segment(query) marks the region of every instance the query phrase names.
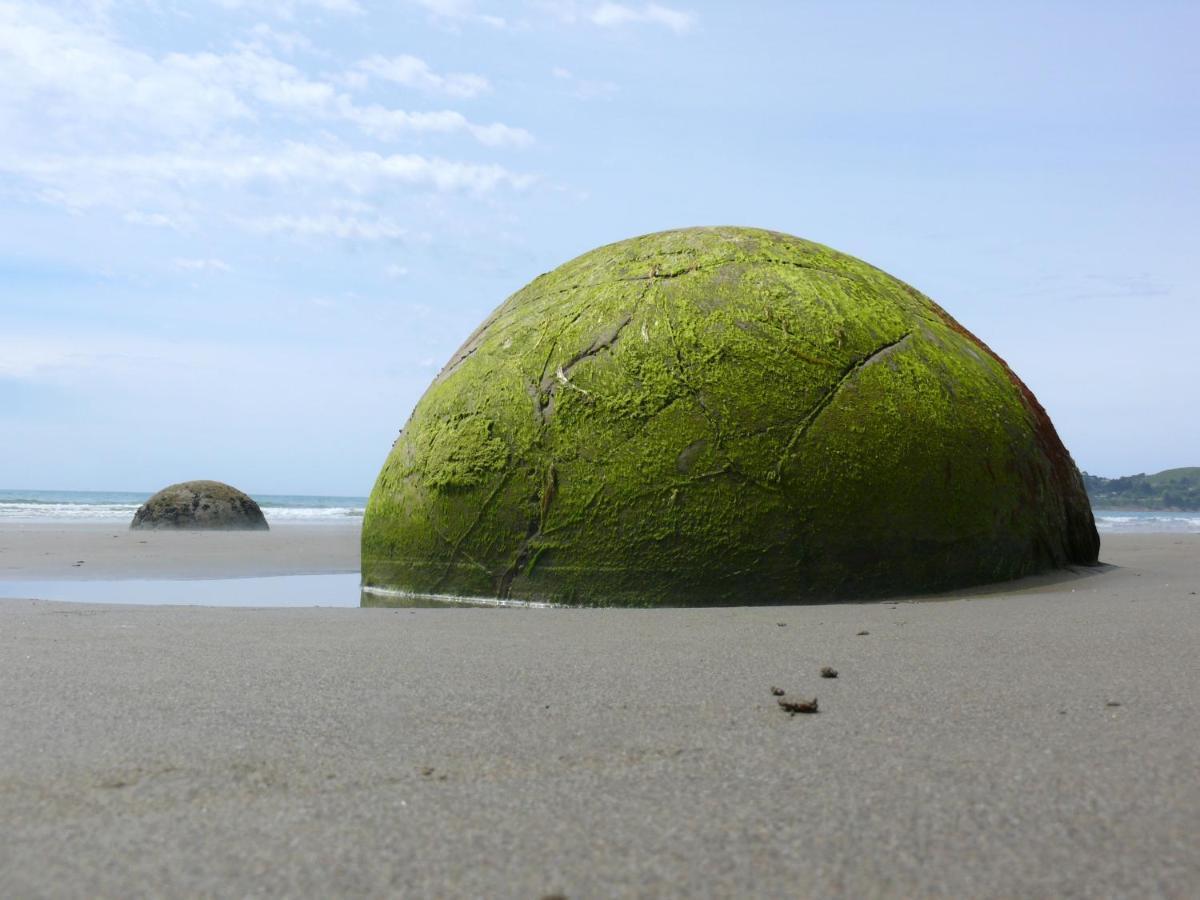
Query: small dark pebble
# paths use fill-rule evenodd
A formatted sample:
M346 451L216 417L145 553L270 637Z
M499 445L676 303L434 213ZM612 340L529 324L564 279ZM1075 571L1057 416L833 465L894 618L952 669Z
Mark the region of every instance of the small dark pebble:
M829 666L821 668L820 673L821 677L826 678L838 678L838 671L834 668Z
M786 627L787 623L782 622L778 622L776 627Z
M774 686L770 688L772 695L777 696L782 696L786 693L784 690Z
M1105 703L1107 707L1120 707L1122 704L1116 701L1109 701Z
M856 636L863 636L868 635L871 633L867 630L858 631Z
M780 699L778 703L781 708L792 715L801 714L812 714L818 712L818 702L816 697L810 700L800 700L792 701Z

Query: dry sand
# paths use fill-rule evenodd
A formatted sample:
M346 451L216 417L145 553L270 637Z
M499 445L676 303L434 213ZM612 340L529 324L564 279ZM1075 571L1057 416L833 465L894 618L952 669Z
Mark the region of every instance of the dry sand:
M1200 880L1200 535L1106 536L1103 558L1122 567L1096 575L950 599L829 606L689 610L323 609L258 610L74 605L14 600L0 602L0 892L5 896L540 896L1194 897ZM819 700L819 714L789 716L777 705L771 686ZM837 679L820 678L821 666L837 667Z

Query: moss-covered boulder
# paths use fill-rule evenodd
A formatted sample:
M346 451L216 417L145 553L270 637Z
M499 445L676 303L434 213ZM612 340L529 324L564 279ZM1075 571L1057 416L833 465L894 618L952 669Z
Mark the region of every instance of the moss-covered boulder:
M670 605L806 602L947 589L1096 561L1099 542L1080 475L1042 407L1005 363L933 301L882 271L823 246L779 233L741 228L696 228L648 235L594 250L535 280L496 309L457 351L415 408L378 477L365 514L362 547L363 585L406 593L583 604Z
M246 494L226 484L214 481L199 480L171 485L150 497L136 512L130 527L134 529L230 530L268 530L268 524L258 504Z

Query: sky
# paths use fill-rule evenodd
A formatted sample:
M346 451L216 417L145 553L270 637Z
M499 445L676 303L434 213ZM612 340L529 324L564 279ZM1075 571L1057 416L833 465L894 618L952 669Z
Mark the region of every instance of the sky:
M488 312L534 277L595 246L666 228L727 224L772 228L830 245L882 268L930 295L1007 360L1043 402L1081 469L1110 476L1200 463L1200 164L1200 4L1181 2L681 2L522 0L131 0L0 3L0 488L152 491L174 481L214 477L253 492L366 495L408 414L444 361Z

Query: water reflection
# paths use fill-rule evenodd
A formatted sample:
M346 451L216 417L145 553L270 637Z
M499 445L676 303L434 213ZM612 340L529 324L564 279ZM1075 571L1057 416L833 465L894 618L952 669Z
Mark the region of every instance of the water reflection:
M121 604L173 606L328 606L377 608L427 608L512 606L526 608L551 606L520 600L494 600L486 598L459 598L455 596L402 594L376 588L361 588L358 571L335 575L281 575L251 578L189 578L185 580L154 578L116 580L0 581L0 598L27 600L56 600L81 604Z
M106 580L0 581L0 598L35 599L87 603L150 605L188 605L234 607L358 607L360 600L360 577L358 573L327 574L217 579L164 580Z
M49 600L66 602L145 605L185 605L227 607L305 607L428 608L517 606L525 607L541 605L521 602L439 596L412 596L361 588L359 573L328 574L212 579L168 580L62 580L0 581L0 598Z

